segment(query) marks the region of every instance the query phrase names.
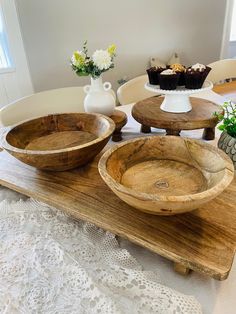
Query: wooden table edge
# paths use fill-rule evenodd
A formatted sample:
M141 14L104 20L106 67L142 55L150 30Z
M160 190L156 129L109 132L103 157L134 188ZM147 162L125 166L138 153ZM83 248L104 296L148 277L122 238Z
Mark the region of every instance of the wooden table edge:
M58 203L58 200L50 200L50 201L39 192L37 192L37 196L24 188L15 185L0 179L0 185L1 185L29 197L31 197L45 204L56 208L61 210L74 219L79 220L79 219L94 224L98 227L103 229L123 238L128 240L132 243L136 244L173 262L175 266L176 271L183 274L186 269L186 274L191 270L195 271L204 275L207 275L217 280L221 281L227 279L233 263L236 247L233 252L230 267L225 270L226 271L220 272L213 268L208 267L205 265L201 265L200 263L190 262L174 253L171 252L153 245L147 245L147 243L141 240L134 235L131 236L127 235L121 231L116 232L111 228L109 224L103 223L98 223L97 220L82 214L78 211L73 210L75 209L70 209L70 213L67 207L62 204ZM204 271L201 269L204 268ZM179 272L178 267L180 270Z

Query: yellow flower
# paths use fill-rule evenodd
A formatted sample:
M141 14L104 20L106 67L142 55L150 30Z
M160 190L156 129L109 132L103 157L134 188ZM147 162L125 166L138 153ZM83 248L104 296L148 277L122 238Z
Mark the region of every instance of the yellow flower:
M116 46L113 44L109 46L107 50L109 51L107 52L111 55L109 56L114 56L116 52Z
M79 51L75 51L73 54L72 58L72 62L75 66L79 66L84 65L85 61L85 57L84 53Z

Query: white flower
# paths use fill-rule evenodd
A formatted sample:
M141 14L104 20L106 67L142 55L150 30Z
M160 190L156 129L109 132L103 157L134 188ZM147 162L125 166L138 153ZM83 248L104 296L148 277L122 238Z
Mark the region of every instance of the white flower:
M96 50L93 55L92 58L93 61L95 65L100 70L105 70L109 69L112 64L111 56L107 50Z

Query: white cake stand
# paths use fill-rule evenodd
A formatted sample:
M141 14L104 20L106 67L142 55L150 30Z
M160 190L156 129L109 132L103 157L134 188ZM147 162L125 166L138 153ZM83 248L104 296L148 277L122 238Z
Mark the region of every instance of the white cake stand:
M190 95L193 94L199 93L204 91L211 90L213 86L212 82L208 81L205 81L201 89L188 89L184 87L179 87L178 86L176 90L166 90L160 89L160 85L152 85L148 83L145 84L145 88L150 91L154 92L158 94L165 95L164 99L160 107L163 111L167 112L176 113L183 113L188 112L192 110L192 108L190 100Z

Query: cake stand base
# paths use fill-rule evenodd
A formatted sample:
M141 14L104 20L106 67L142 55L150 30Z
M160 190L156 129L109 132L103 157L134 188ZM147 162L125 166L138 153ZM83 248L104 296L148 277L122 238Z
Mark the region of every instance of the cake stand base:
M162 103L160 107L161 110L166 112L175 113L184 113L188 112L192 110L192 107L190 102L189 95L185 95L179 94L180 95L175 94L175 95L166 94Z
M180 88L179 86L174 90L162 90L159 85L152 85L148 83L145 84L145 89L156 93L165 96L164 100L161 105L160 108L162 111L172 113L185 113L189 112L193 109L192 108L190 100L190 95L202 92L204 91L211 90L213 86L212 82L208 81L205 81L202 87L198 89L188 89L182 86Z

